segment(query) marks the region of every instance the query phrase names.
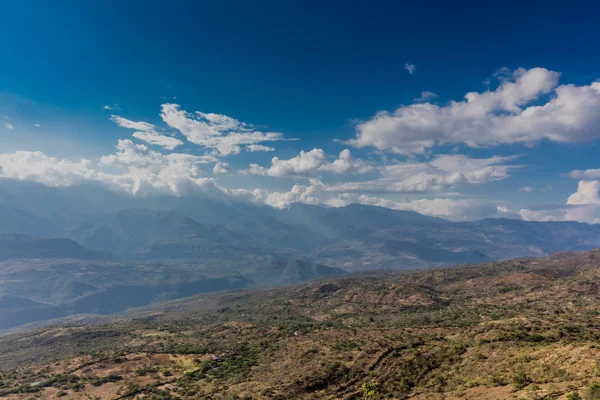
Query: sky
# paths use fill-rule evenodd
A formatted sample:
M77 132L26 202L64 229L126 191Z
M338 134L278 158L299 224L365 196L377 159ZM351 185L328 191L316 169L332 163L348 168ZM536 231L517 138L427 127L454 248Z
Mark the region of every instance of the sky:
M549 2L456 2L222 1L218 2L146 1L7 1L0 3L0 178L30 180L61 187L90 182L139 197L160 194L183 196L223 194L232 198L284 208L295 202L333 206L358 203L410 210L455 220L503 217L530 220L573 220L600 224L600 50L596 17L600 5L572 1L569 7L553 7Z

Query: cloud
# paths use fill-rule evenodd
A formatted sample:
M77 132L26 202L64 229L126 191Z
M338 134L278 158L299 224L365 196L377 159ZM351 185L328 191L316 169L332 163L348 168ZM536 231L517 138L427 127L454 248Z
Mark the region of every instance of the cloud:
M518 190L521 192L531 193L536 192L542 192L549 191L553 189L553 186L551 185L547 185L543 187L538 187L526 186Z
M577 191L569 196L565 206L537 209L533 209L525 208L520 210L519 214L524 220L531 221L574 221L592 223L600 223L600 181L596 180L580 180L578 183ZM588 170L586 171L574 171L570 174L574 177L587 176L595 176L595 170Z
M192 114L182 110L178 104L162 104L161 117L168 126L179 131L190 142L211 149L215 155L223 156L240 153L243 145L248 146L255 145L265 142L284 140L283 134L276 132L263 132L256 130L254 126L225 115L199 112ZM257 151L251 148L245 147L252 151Z
M184 144L184 142L176 138L158 133L154 125L143 121L133 121L116 115L112 115L111 120L121 127L138 130L131 135L138 139L146 142L152 145L160 146L168 150L173 150L177 147Z
M0 177L4 178L20 180L30 180L42 183L48 186L70 186L85 181L98 179L98 175L95 171L91 169L91 162L85 158L78 161L61 160L47 156L43 153L38 151L16 151L18 152L0 154Z
M246 173L254 175L261 175L278 177L293 176L302 176L307 177L317 175L322 172L327 172L340 175L353 172L362 173L370 171L371 167L367 165L364 161L353 158L351 152L347 149L340 152L339 157L333 161L329 162L325 153L322 149L315 148L307 152L302 150L297 156L290 159L282 160L277 157L273 157L271 161L271 166L266 168L252 163Z
M423 91L419 97L414 99L417 102L422 102L431 100L439 97L437 94L430 91Z
M117 115L111 115L111 120L121 127L135 130L144 132L155 131L156 129L154 125L146 122L140 121L133 121L126 118L121 117Z
M183 145L183 141L169 136L159 134L155 132L134 132L132 136L138 139L146 142L152 145L160 146L168 150L174 150L177 146Z
M38 123L36 123L35 122L34 127L38 128L42 127L42 125Z
M523 220L530 221L573 221L585 223L591 223L595 224L600 223L600 205L596 204L594 205L569 205L562 207L558 207L546 209L520 209L519 214Z
M568 198L567 203L569 205L583 205L600 204L600 197L598 193L600 189L600 181L595 180L589 181L581 180L583 181L579 181L578 186L577 192L573 194Z
M114 104L112 105L107 105L103 106L103 109L108 111L119 110L121 109L119 105L118 104Z
M462 221L479 219L488 217L515 216L513 212L502 206L492 201L476 199L456 199L440 198L400 201L362 194L356 195L336 195L327 191L326 186L322 182L312 179L308 185L296 184L288 192L270 192L262 190L238 190L234 192L236 196L252 202L264 203L276 208L286 208L295 203L336 207L344 206L351 203L357 203L377 206L400 210L416 211L422 214L441 217L452 220Z
M476 199L452 199L444 198L422 199L403 202L364 195L358 197L358 202L362 204L373 205L399 210L414 211L426 215L439 217L452 220L472 220L492 217L505 216L511 212L506 207L498 206L496 202Z
M589 169L585 170L575 170L570 173L569 176L576 179L599 179L600 177L600 169Z
M466 184L480 184L508 178L510 171L521 166L507 164L517 157L494 157L478 159L460 155L441 155L428 162L412 163L401 163L386 165L380 168L380 177L374 180L342 183L329 186L327 190L340 193L419 193L442 190L454 186Z
M9 130L14 130L14 125L10 123L5 123L5 128Z
M249 152L266 152L275 151L275 148L263 145L255 144L249 144L251 145L247 145L246 148Z
M160 194L181 195L192 192L200 188L210 188L220 190L213 179L202 177L199 165L217 161L213 156L197 156L179 153L164 154L151 150L145 145L135 144L129 139L118 141L115 153L101 157L98 167L94 167L91 161L86 159L74 161L50 157L41 152L22 151L0 154L0 178L35 181L50 186L66 187L85 182L99 183L114 190L122 191L137 195Z
M416 71L416 67L415 65L410 63L406 63L405 66L405 70L407 70L409 74L413 75Z
M216 174L224 174L229 172L228 169L228 163L224 162L218 162L214 165L213 169L213 173Z
M453 101L444 107L429 103L417 103L399 108L392 112L381 111L369 120L356 125L357 137L345 142L356 147L372 147L401 154L423 153L434 146L452 144L464 144L470 147L488 147L503 144L521 143L531 145L541 140L548 140L561 143L575 143L588 141L600 137L600 82L594 82L589 85L579 86L569 84L557 86L559 73L542 68L534 68L529 70L518 69L501 78L500 85L493 91L467 93L462 101Z

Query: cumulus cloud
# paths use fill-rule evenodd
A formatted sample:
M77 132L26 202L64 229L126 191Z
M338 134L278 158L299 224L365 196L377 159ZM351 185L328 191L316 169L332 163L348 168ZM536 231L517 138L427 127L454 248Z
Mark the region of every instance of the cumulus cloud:
M422 91L420 96L419 97L414 99L416 102L420 102L429 101L439 97L437 94L430 91Z
M358 124L356 137L346 142L357 147L373 147L379 150L388 150L401 154L423 153L436 145L453 144L465 144L471 147L487 147L502 144L521 143L530 145L541 140L547 140L563 143L587 142L600 136L600 82L594 82L589 85L579 86L569 84L557 86L559 73L542 68L518 69L501 77L500 85L493 91L467 93L462 101L453 101L443 107L430 103L418 103L401 107L392 112L381 111L369 120Z
M586 170L575 170L570 173L569 176L573 178L580 179L599 179L600 177L600 169L588 169Z
M39 182L49 186L68 186L88 180L93 180L97 179L97 174L91 167L91 162L85 158L78 161L61 160L48 156L41 152L37 151L18 151L14 153L0 154L0 177L4 178L22 180L31 180Z
M413 75L416 71L416 66L413 64L409 63L405 63L405 70L407 70L409 74Z
M221 156L240 153L243 146L257 145L264 142L270 142L284 140L283 134L276 132L261 132L251 125L225 115L199 112L191 113L181 110L178 104L163 104L161 110L161 117L168 126L179 131L190 142L211 149L215 155ZM266 150L263 148L247 148L251 151Z
M600 181L596 180L580 180L578 183L577 191L569 196L564 206L560 206L540 209L533 209L525 208L518 211L521 218L528 221L574 221L590 223L600 223ZM570 175L574 177L591 177L595 176L597 170L587 170L585 171L573 171Z
M216 163L213 168L213 173L216 174L224 174L229 172L228 167L228 163L219 161L219 162Z
M569 205L561 207L557 207L544 209L521 209L519 212L520 217L524 220L529 221L573 221L585 223L600 223L600 205L596 204L597 205Z
M181 195L192 192L198 188L217 187L212 179L202 177L199 165L217 161L213 156L197 156L179 153L164 154L151 150L145 145L135 144L130 140L119 140L114 154L110 154L102 157L97 167L93 166L90 160L84 159L74 161L50 157L41 152L19 151L12 153L0 154L0 178L35 181L50 186L70 186L84 182L95 182L113 189L141 195L161 193L175 195Z
M599 194L600 186L600 181L595 180L593 181L587 181L583 180L578 182L578 187L577 192L573 194L568 198L567 203L569 205L581 205L600 204L600 198Z
M116 115L112 115L111 120L121 127L136 130L132 136L149 144L159 146L169 150L173 150L178 146L183 145L183 141L170 136L160 134L156 131L156 127L152 124L141 121L133 121Z
M357 193L420 193L439 190L463 184L480 184L508 178L511 170L520 167L516 165L506 164L513 161L516 157L494 157L478 159L460 155L441 155L428 162L412 163L403 163L387 165L380 168L381 177L374 180L355 182L349 182L328 186L329 191L344 193L352 192Z
M282 160L277 157L273 157L271 161L271 166L266 168L252 163L246 173L254 175L261 175L281 177L286 176L314 176L322 172L328 172L334 174L346 174L354 172L361 173L366 173L372 169L367 163L362 160L353 158L351 152L347 149L343 150L334 161L330 162L322 149L315 148L307 152L302 150L297 156L290 159Z
M14 129L14 125L10 123L5 123L5 128L9 130L13 130Z
M365 195L360 195L356 201L362 204L373 205L400 210L414 211L426 215L434 216L452 220L471 220L492 217L505 216L512 213L506 207L500 206L491 201L476 199L452 199L444 198L422 199L401 202L399 201Z

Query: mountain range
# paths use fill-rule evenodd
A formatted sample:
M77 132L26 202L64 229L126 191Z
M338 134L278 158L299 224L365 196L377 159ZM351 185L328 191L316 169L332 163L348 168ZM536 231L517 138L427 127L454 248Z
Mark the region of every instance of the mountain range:
M465 263L507 259L522 256L539 256L565 250L583 251L600 246L600 225L574 222L531 222L509 219L489 219L465 222L453 222L412 212L356 204L335 208L298 204L282 209L211 196L173 196L136 197L119 194L99 187L84 185L62 188L54 188L34 183L1 180L0 188L0 233L14 233L40 237L67 237L92 250L107 252L125 259L173 261L222 259L271 255L287 259L302 259L351 271L375 269L406 269L456 263Z
M106 314L163 300L227 289L290 284L335 275L373 270L402 270L457 264L488 262L526 256L541 256L564 250L582 251L600 246L600 225L571 222L531 222L507 219L486 219L478 221L454 222L413 212L355 204L334 208L298 204L282 209L206 196L160 197L136 197L121 195L93 185L55 188L27 182L0 180L0 329L31 322L81 313Z

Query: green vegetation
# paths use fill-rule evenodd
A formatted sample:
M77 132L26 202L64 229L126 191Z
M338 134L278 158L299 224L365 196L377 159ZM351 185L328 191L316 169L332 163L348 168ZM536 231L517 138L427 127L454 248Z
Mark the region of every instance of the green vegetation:
M482 265L404 273L386 273L352 276L283 288L204 295L139 309L117 317L109 324L60 326L0 335L0 395L27 400L33 395L43 398L107 398L170 399L289 399L366 399L480 399L483 393L486 399L600 399L600 293L597 281L600 274L600 251L574 255L559 255L552 258L516 260Z

